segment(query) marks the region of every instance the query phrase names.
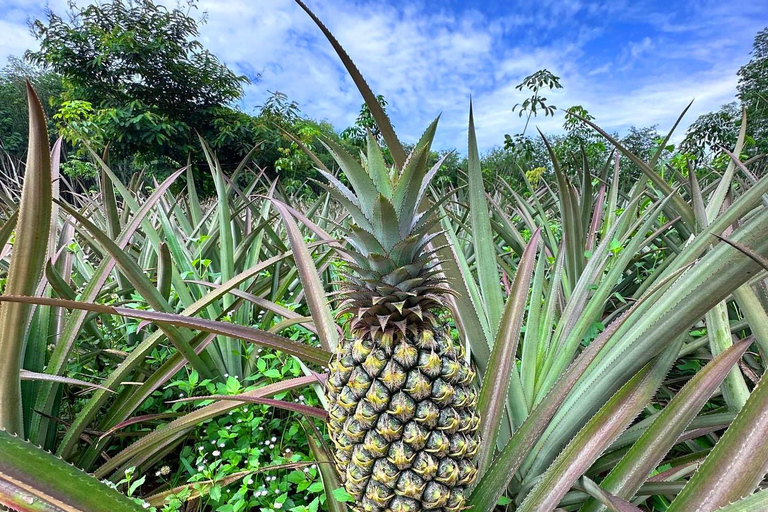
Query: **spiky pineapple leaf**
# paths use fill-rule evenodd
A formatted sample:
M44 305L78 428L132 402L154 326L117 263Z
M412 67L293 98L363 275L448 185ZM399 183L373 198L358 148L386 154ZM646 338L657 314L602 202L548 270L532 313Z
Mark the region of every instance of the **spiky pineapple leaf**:
M478 270L478 275L482 297L492 337L496 336L503 313L504 303L500 287L498 266L496 260L496 250L490 220L490 215L485 197L485 192L474 124L472 104L470 102L468 137L468 164L469 202L472 232Z
M518 266L496 340L495 340L478 401L478 409L483 411L479 433L481 438L485 440L481 445L477 456L479 475L482 475L491 461L491 457L496 447L495 436L498 431L507 402L507 396L511 385L520 387L520 396L513 397L516 402L523 396L516 364L516 355L525 313L530 282L535 264L535 258L540 237L540 230L536 230L525 249ZM523 411L517 414L521 424L527 410L522 402Z
M320 348L296 342L269 332L234 324L201 318L195 318L177 314L136 310L128 308L108 306L100 304L78 301L40 297L20 296L0 296L0 302L6 302L32 304L37 304L96 312L143 320L150 322L194 329L214 334L228 336L240 339L262 346L272 348L297 357L306 362L322 365L327 364L330 359L330 353Z
M29 144L25 178L21 194L15 240L4 293L9 294L34 295L43 272L48 244L52 206L52 174L45 115L40 102L31 84L26 82L29 116ZM0 402L0 428L4 428L13 433L23 434L22 402L19 375L27 341L26 332L32 309L32 304L4 304L0 309Z
M43 510L75 512L140 512L142 508L124 495L108 487L93 477L72 466L60 459L0 429L0 504L22 512L30 512Z
M395 163L396 167L401 169L406 159L406 153L395 133L391 123L382 106L349 56L332 34L302 0L294 0L304 10L321 30L337 53L361 94L373 117L386 143Z
M750 345L748 342L740 342L719 355L708 364L687 383L657 417L653 423L632 446L621 460L600 484L602 489L625 499L630 499L646 480L649 474L678 441L679 437L725 378ZM597 512L601 508L596 500L591 500L582 507L581 512Z

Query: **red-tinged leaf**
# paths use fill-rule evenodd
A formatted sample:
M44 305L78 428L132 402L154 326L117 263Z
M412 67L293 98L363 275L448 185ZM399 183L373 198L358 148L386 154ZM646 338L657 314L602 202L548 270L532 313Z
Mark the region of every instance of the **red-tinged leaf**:
M256 397L243 394L237 395L218 395L189 397L168 401L168 403L195 401L204 401L208 400L217 401L230 401L261 404L266 405L290 411L297 412L309 416L318 418L324 421L327 420L328 414L324 409L310 406L304 404L280 400Z
M388 147L397 168L402 169L406 159L406 152L396 135L388 117L378 100L349 56L332 34L310 9L300 0L295 0L298 5L305 11L321 30L337 53L364 99Z
M281 215L283 219L291 246L308 305L321 342L326 350L331 351L335 350L339 340L339 334L325 294L325 290L319 277L317 269L301 233L292 215L286 206L279 201L273 199L272 203Z
M31 84L26 82L29 117L29 141L25 177L21 193L15 241L8 271L4 294L34 295L43 272L47 252L52 210L52 174L45 115L40 102ZM11 433L24 434L21 388L19 378L27 342L27 329L32 311L32 304L4 304L0 309L0 395L0 427Z
M752 259L757 263L763 267L764 269L768 270L768 259L763 256L750 248L744 245L738 243L729 239L713 233L712 235L735 248L744 254Z
M678 439L748 348L751 343L742 341L733 346L716 357L691 379L662 411L654 422L632 446L622 459L601 483L603 489L624 499L630 499L646 480L648 476L674 445L681 441ZM597 512L601 507L595 500L586 503L581 512Z
M77 386L84 387L90 390L99 389L112 393L115 392L101 385L76 379L57 376L29 371L21 369L20 376L21 380L45 381L62 383Z
M495 436L498 431L506 405L510 386L518 386L521 396L515 397L515 402L523 398L522 409L516 416L522 424L526 411L519 375L516 368L516 355L521 333L522 322L525 313L530 282L534 266L541 231L537 228L525 249L521 258L493 347L488 367L478 400L478 409L483 411L480 428L480 437L485 440L481 445L477 458L480 476L487 468L496 445ZM518 382L511 382L514 378Z
M178 413L161 413L157 414L153 414L137 416L119 423L102 434L99 439L99 441L109 436L117 431L132 425L142 423L159 419L163 419L177 417L181 414Z
M13 302L45 305L64 308L85 310L143 320L147 320L159 324L167 324L199 330L214 334L218 334L240 339L262 346L272 348L297 357L304 361L320 365L326 365L330 359L330 354L323 349L295 342L284 337L264 331L244 326L206 319L196 318L175 314L136 310L128 308L108 306L99 304L42 297L12 296L0 296L0 302Z

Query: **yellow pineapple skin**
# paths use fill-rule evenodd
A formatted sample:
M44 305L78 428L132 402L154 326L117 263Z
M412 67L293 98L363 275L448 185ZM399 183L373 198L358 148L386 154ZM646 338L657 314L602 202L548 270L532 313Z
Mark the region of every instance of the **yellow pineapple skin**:
M332 362L326 388L330 406L329 432L334 445L334 458L346 491L356 498L353 510L369 512L407 512L430 511L458 512L465 508L467 487L475 481L477 469L473 461L479 446L477 431L480 419L477 409L477 392L473 385L475 374L466 362L463 351L447 334L447 328L437 326L434 317L429 315L420 321L382 322L379 328L371 330L371 323L358 319L355 339L341 342Z

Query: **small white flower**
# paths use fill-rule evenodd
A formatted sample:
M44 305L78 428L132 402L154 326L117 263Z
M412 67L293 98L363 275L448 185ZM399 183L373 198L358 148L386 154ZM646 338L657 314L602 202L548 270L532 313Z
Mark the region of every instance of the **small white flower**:
M224 442L220 442L218 445L218 447L223 447L221 448L225 447L225 443Z
M204 447L203 446L199 446L198 449L198 450L202 452L204 449Z
M276 437L272 437L271 439L271 443L272 441L273 443L277 441L277 438Z
M142 506L144 509L148 509L150 506L151 505L147 502L144 502L142 505Z
M276 509L281 509L283 505L281 504L283 503L275 502L273 506Z
M299 398L299 400L303 402L305 399L303 395L300 395Z
M214 450L212 453L213 456L216 457L220 455L220 451L218 450Z
M204 466L200 465L197 467L198 471L202 472L204 470Z
M253 479L250 477L249 477L244 481L246 485L251 485L253 483Z
M230 374L226 373L224 375L225 378L227 378L230 376L228 375Z
M286 448L285 451L287 453L291 453L291 449L290 448Z
M227 430L231 430L231 425L228 425L224 428Z

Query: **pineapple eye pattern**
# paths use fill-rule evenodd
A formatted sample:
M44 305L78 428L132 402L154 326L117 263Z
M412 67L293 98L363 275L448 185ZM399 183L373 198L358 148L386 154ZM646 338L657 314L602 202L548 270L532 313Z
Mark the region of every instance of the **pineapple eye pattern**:
M465 490L475 479L476 469L471 460L477 452L476 432L479 424L476 389L471 386L475 374L466 364L462 353L440 329L428 327L431 335L402 336L387 356L383 349L360 351L360 340L348 341L339 350L328 384L328 398L340 407L333 407L329 425L335 448L335 456L345 488L357 499L357 511L428 511L460 512L466 504ZM427 340L425 345L416 341Z

